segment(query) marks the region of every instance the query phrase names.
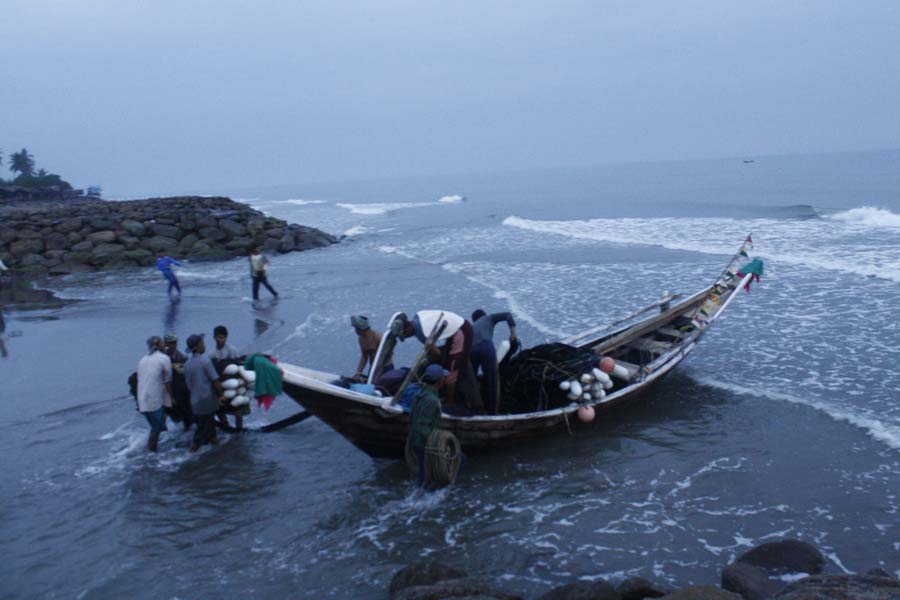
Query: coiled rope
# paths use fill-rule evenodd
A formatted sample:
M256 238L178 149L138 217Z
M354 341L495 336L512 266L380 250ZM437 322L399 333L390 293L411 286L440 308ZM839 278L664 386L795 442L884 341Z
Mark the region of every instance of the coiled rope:
M444 430L436 429L430 434L425 450L425 482L430 487L442 487L454 483L459 471L462 460L461 447L457 438L450 432ZM412 443L412 439L409 435L405 449L405 459L408 467L413 474L418 473L418 463Z

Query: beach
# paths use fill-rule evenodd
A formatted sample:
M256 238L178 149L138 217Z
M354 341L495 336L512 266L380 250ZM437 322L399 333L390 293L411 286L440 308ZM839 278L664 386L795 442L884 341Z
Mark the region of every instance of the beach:
M5 513L0 571L8 597L291 597L382 598L395 571L419 559L441 560L530 598L576 578L641 576L673 587L718 581L720 567L757 543L789 537L810 541L825 553L828 573L860 572L878 566L899 577L900 409L897 404L900 300L900 152L869 152L676 162L206 191L240 200L271 217L320 229L342 240L337 245L273 256L269 277L281 297L252 302L247 258L188 264L177 271L184 293L176 302L166 296L164 280L152 266L72 274L41 280L65 305L5 307L7 358L0 359L4 404L0 445L7 471L0 488ZM156 455L145 453L147 427L125 385L150 336L175 331L182 340L225 324L240 352L268 352L285 362L350 375L359 357L349 315L366 313L380 330L395 311L446 309L467 316L476 308L514 312L524 344L531 346L613 321L671 292L693 293L712 282L749 233L767 269L761 281L739 297L684 364L642 400L577 433L470 459L455 486L421 498L403 463L371 459L315 418L274 433L223 434L220 446L189 455L190 436L171 423ZM268 413L257 409L246 419L251 428L289 416L301 408L284 395ZM408 341L397 352L399 363L411 362L418 348Z

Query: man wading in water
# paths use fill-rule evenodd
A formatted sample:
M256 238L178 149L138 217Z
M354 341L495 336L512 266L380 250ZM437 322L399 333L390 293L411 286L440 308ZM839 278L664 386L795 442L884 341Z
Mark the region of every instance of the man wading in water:
M259 288L260 284L264 285L274 298L278 298L278 293L272 288L267 279L267 268L270 263L268 258L262 252L262 246L255 246L251 252L249 259L251 270L253 300L259 300Z
M220 401L224 399L223 394L224 390L218 380L219 376L210 357L204 354L206 349L203 334L193 334L187 338L187 347L192 354L185 364L184 373L187 386L190 392L193 416L194 421L197 426L190 452L196 452L201 445L208 443L216 445L218 441L214 417L220 406Z
M160 433L167 430L166 423L166 415L164 407L172 407L172 366L170 358L163 352L164 346L162 339L157 336L152 336L146 341L149 353L140 360L137 369L137 397L138 409L145 417L149 424L151 429L148 440L147 449L152 452L156 452Z
M172 265L181 266L181 263L166 254L164 250L160 250L158 253L158 257L156 264L158 269L169 282L167 292L170 296L173 288L177 291L179 296L181 295L181 290L179 282L175 274L172 270Z

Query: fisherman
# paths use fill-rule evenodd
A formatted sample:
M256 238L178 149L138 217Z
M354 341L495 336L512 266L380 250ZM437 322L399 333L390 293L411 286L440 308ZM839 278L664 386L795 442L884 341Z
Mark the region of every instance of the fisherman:
M181 263L167 255L165 251L161 249L158 252L158 258L156 264L158 269L169 282L167 294L171 295L173 287L177 291L179 296L181 295L181 290L179 282L172 268L172 265L181 266Z
M472 344L473 332L471 323L455 315L463 322L452 335L434 344L429 350L429 356L432 362L438 362L448 370L446 404L451 405L457 404L457 394L461 397L462 403L469 411L482 411L483 406L475 377L469 360ZM402 315L392 326L392 330L402 340L414 336L425 344L427 337L418 312L411 320Z
M193 417L197 427L191 448L191 453L197 451L201 445L208 443L217 444L218 442L214 417L220 406L220 402L224 400L223 389L218 380L219 376L210 357L204 354L206 349L203 334L193 334L188 337L187 346L191 354L184 368L184 372L187 386L190 392Z
M227 329L224 325L219 325L214 328L215 349L209 356L215 360L234 360L238 358L239 354L236 348L227 342L229 333Z
M438 392L448 376L448 371L438 364L431 364L425 370L422 376L423 386L413 400L411 409L410 422L409 440L415 453L418 465L418 485L421 489L425 484L425 452L429 437L439 427L441 420L442 409Z
M382 334L372 328L367 317L360 315L355 315L350 318L351 323L357 335L361 354L359 362L355 373L352 378L363 382L366 378L364 374L365 369L368 363L371 369L375 368L375 358L382 338ZM384 362L382 372L393 370L393 366L391 356L386 356Z
M517 338L516 329L516 323L511 313L505 312L486 314L483 309L477 309L472 313L473 333L473 343L470 356L472 367L476 378L480 367L484 375L485 387L487 391L484 401L486 412L496 413L499 393L496 350L493 341L494 328L497 323L505 321L509 325L511 345Z
M189 393L185 384L183 374L183 368L188 358L177 348L178 338L174 332L169 332L164 335L164 352L171 360L173 367L173 373L172 392L174 420L181 421L185 431L189 430L193 420Z
M149 354L140 359L137 369L137 396L138 410L144 415L150 426L150 431L147 447L148 451L156 452L160 433L167 430L166 423L166 413L164 407L172 407L172 367L171 360L163 351L164 346L162 339L158 336L153 336L147 339L147 346Z
M252 293L254 301L259 299L259 288L260 284L264 285L274 298L278 298L278 293L272 288L267 279L267 268L270 264L268 257L262 253L262 246L255 246L251 251L248 259L250 264L252 284Z

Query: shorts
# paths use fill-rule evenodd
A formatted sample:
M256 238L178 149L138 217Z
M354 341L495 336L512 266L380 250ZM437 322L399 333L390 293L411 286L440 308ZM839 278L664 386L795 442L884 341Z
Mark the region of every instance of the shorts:
M167 430L166 421L166 415L163 407L161 407L154 411L146 412L142 412L150 426L152 432L159 433Z

